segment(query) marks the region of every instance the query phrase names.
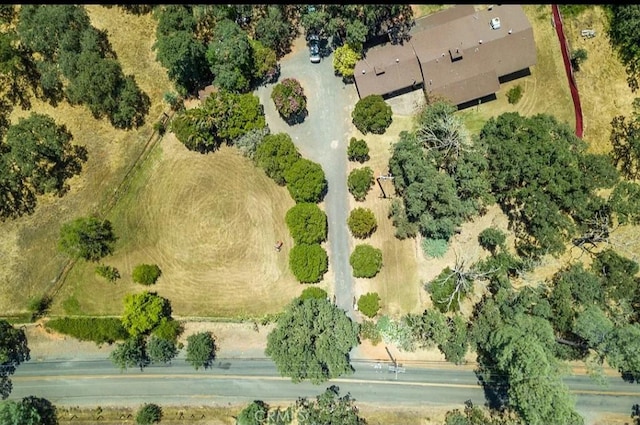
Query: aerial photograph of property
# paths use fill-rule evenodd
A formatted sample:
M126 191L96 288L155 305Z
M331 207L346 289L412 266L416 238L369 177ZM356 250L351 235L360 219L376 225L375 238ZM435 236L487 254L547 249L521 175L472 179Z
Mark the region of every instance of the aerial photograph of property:
M0 425L640 425L640 4L604 4L8 4L0 10Z

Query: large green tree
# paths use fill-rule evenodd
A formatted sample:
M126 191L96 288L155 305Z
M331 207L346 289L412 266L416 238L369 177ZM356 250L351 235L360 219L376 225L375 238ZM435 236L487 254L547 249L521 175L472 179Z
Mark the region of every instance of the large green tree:
M611 43L616 50L623 64L625 65L628 76L627 82L634 93L640 86L640 52L637 47L640 43L640 6L637 4L612 4L607 6L611 13L609 24L607 28Z
M266 124L263 107L260 103L258 97L251 93L239 94L221 90L209 95L200 107L188 109L179 113L172 121L171 128L178 138L187 148L201 153L205 153L217 150L223 143L232 144L235 140L252 131L266 129Z
M28 5L20 9L20 17L17 30L22 42L32 51L36 66L41 74L40 84L46 97L55 100L47 93L54 93L62 86L65 94L70 103L86 105L96 119L107 117L115 128L128 129L141 126L150 108L150 99L136 84L134 76L124 74L115 54L109 44L106 32L98 30L92 26L84 6L76 5Z
M264 402L260 400L255 400L238 413L236 420L236 425L262 425L266 423L268 415L269 410L269 406Z
M9 395L12 389L12 384L9 377L14 374L17 367L24 362L30 360L30 351L27 342L27 338L23 329L13 327L7 320L0 319L0 397L5 400Z
M0 219L13 218L33 212L38 194L52 193L61 196L69 190L68 179L80 173L83 164L87 159L86 147L71 144L73 137L65 125L58 125L51 117L41 114L33 113L26 118L22 118L15 124L8 127L4 141L0 142L0 169L3 173L0 182Z
M326 389L324 393L316 397L315 401L305 398L300 398L296 403L298 424L303 425L328 424L353 425L366 425L366 420L359 416L355 401L349 393L341 396L339 386L333 385Z
M566 242L589 225L590 220L604 209L605 200L597 194L597 189L611 187L617 182L618 177L611 163L603 159L602 155L587 154L587 144L579 139L567 124L558 122L553 116L541 114L526 118L516 113L505 113L496 118L491 118L481 130L480 139L487 146L490 178L493 192L516 232L518 250L524 255L535 256L547 253L558 254L564 251Z
M269 333L265 353L272 358L281 374L289 377L295 382L307 380L318 383L354 372L350 364L349 352L358 344L358 324L352 321L344 311L325 299L310 298L303 300L295 298L279 318L275 328Z
M104 257L113 253L114 245L117 239L112 228L111 222L107 220L102 220L96 217L91 216L89 217L80 217L62 225L58 242L59 249L68 255L74 258L81 258L90 261L96 262Z
M325 249L318 243L312 244L296 244L291 250L289 256L289 266L292 272L298 281L302 283L316 283L321 280L328 269L328 256Z
M280 5L269 5L265 15L260 18L255 25L255 38L262 43L275 51L278 57L284 56L289 50L294 32L293 27L287 18L282 12Z
M540 315L540 297L532 292L516 293L502 290L492 298L485 298L479 307L472 328L472 337L478 356L478 367L476 372L484 388L486 396L492 407L506 407L517 413L526 424L543 425L551 423L581 424L585 421L575 412L574 403L566 385L562 381L561 366L552 352L556 339L549 321Z
M171 320L171 306L169 300L160 296L153 292L146 291L138 293L132 294L127 294L124 299L124 312L121 319L124 327L132 336L144 335L150 332L164 321Z
M156 404L152 403L146 403L140 407L136 415L136 423L139 425L151 425L155 423L159 423L161 420L163 415L162 408Z
M264 170L267 175L280 185L285 185L285 173L301 156L291 138L287 133L278 133L265 136L262 142L256 147L255 160L258 166Z
M250 89L254 65L252 48L247 34L236 22L224 18L215 25L211 42L207 45L206 57L214 77L214 84L222 89L234 92L244 93Z
M361 133L365 135L369 133L380 134L384 134L387 129L390 125L392 121L392 111L391 106L387 104L381 95L369 95L359 100L356 104L352 113L352 122Z
M141 336L135 336L129 338L122 343L118 343L113 351L109 355L110 358L113 364L123 370L132 367L139 367L142 371L149 363L149 359L146 350L146 344L144 338Z
M215 339L210 332L198 332L187 337L186 360L189 363L197 370L201 368L206 368L210 367L214 359L215 359L216 351Z
M0 401L0 422L4 425L45 425L45 423L41 421L41 418L36 408L20 401L12 400Z
M612 146L611 155L615 164L626 178L633 179L640 177L640 120L636 119L630 119L621 115L613 118L611 125L610 142Z
M416 223L421 234L427 238L449 240L464 220L471 217L473 211L466 209L458 194L455 180L445 172L439 171L434 163L429 160L419 141L411 133L403 132L400 136L400 140L392 146L392 155L389 161L389 170L394 177L393 182L397 193L402 197L407 220L412 223Z
M154 16L158 23L156 30L156 41L152 49L156 51L156 58L167 69L169 78L176 83L179 92L183 95L194 93L203 88L213 80L213 76L206 58L206 46L202 39L198 39L196 32L197 21L194 16L193 6L188 5L165 5L154 8Z

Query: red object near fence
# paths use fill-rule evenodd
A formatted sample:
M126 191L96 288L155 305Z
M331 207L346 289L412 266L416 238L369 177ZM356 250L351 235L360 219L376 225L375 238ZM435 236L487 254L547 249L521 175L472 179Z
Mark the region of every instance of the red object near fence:
M583 132L583 119L582 112L578 90L573 73L570 58L568 46L563 29L562 21L559 10L557 5L553 3L552 7L553 17L553 21L560 44L565 68L568 80L574 107L576 126L575 132L577 137L582 138Z

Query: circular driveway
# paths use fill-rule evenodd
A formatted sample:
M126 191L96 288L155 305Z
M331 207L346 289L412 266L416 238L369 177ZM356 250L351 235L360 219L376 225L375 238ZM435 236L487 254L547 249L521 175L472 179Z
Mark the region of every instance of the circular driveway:
M348 138L353 128L351 121L351 112L358 98L354 84L344 84L340 77L335 76L332 63L333 56L324 57L320 63L316 64L310 62L308 49L304 37L299 37L294 43L294 50L280 61L281 69L280 82L285 78L294 78L300 82L307 97L307 105L308 115L302 123L290 126L280 117L270 97L274 84L261 87L256 91L265 110L266 120L272 133L288 133L296 145L302 156L321 165L324 171L328 185L328 191L324 201L329 226L328 241L330 268L334 274L336 304L353 317L353 293L351 268L349 261L350 252L349 233L346 223L349 209L347 184L347 152Z

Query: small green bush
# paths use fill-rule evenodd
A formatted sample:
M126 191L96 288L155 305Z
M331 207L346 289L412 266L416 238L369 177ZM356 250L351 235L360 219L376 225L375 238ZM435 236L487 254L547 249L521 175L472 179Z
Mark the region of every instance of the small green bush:
M423 252L427 257L432 258L439 258L443 257L447 250L449 245L447 240L443 239L438 239L424 238L421 245Z
M43 316L49 308L51 304L52 300L50 296L46 295L38 296L30 298L28 308L31 315L31 320L32 322Z
M354 237L363 239L369 237L377 229L377 221L374 213L370 209L359 207L351 211L347 221L348 226Z
M155 404L149 403L151 404L144 404L138 411L136 417L136 421L137 425L151 425L160 422L162 417L162 411L161 407Z
M81 341L92 341L98 344L108 343L110 344L116 341L123 341L127 339L129 335L118 318L100 318L94 317L78 318L74 318L64 317L66 318L53 319L47 322L45 327L57 332L73 337Z
M513 87L507 92L507 98L509 103L514 105L517 104L522 97L523 93L523 88L519 85L517 85Z
M70 296L62 302L62 306L64 311L67 315L81 315L82 311L80 304L78 300L75 296Z
M296 244L306 244L321 243L327 240L327 219L326 214L316 203L298 203L288 210L285 216L285 221L289 229L291 236Z
M328 257L324 248L319 244L297 244L290 250L289 265L292 272L299 282L304 283L316 283L320 281L328 269Z
M349 173L347 180L348 191L353 195L356 201L364 201L369 191L374 183L374 177L373 170L369 167L364 167L360 168L354 169Z
M383 134L390 125L392 121L392 108L386 103L381 95L370 95L358 100L352 113L352 122L361 133L366 135L368 133Z
M356 277L372 278L379 272L382 266L382 251L367 244L361 244L356 246L350 257L350 264L353 270L353 276Z
M380 298L378 294L374 292L372 293L370 292L360 296L357 303L358 309L361 312L367 317L372 318L376 316L380 308Z
M158 265L152 264L138 264L134 269L132 273L132 278L134 282L139 283L145 285L150 285L155 284L157 280L161 275L161 271Z
M181 323L176 320L172 319L162 320L158 326L152 330L152 334L162 339L170 340L175 342L182 333L184 329Z
M500 230L496 228L491 227L483 230L478 236L478 241L481 246L482 247L492 253L496 253L496 248L500 247L503 248L506 240L506 234Z
M96 274L106 279L112 283L121 277L118 269L112 266L106 265L98 265L95 269Z
M302 300L313 298L318 299L327 299L328 295L325 290L319 287L315 286L311 286L304 289L301 294L299 298Z
M348 150L347 152L348 156L348 160L356 162L363 163L370 159L369 154L369 149L367 144L365 140L352 137L348 146Z
M371 320L364 320L360 325L360 338L363 339L369 340L374 346L379 344L382 340L382 338L375 322Z

